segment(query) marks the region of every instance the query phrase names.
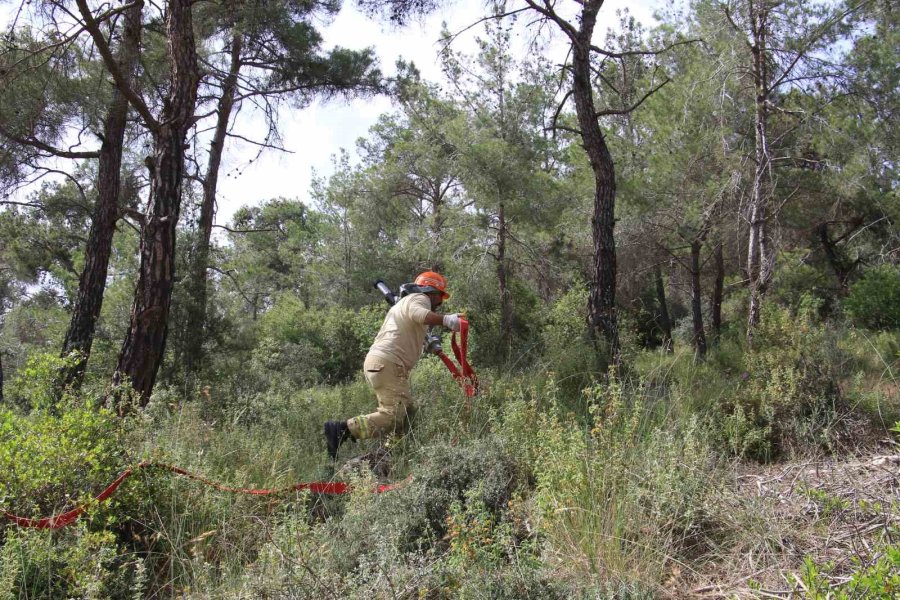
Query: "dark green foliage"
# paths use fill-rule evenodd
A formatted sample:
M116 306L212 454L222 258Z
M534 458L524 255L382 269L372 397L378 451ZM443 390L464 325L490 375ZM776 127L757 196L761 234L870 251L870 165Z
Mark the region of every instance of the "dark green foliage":
M844 308L856 324L873 329L900 329L900 266L886 264L866 271L862 278L851 287L850 292L844 303Z
M495 441L489 439L459 447L441 443L424 449L411 473L412 481L390 498L366 506L360 511L345 515L338 527L356 553L365 553L377 546L379 539L386 539L395 548L404 552L428 550L441 547L449 524L448 520L453 506L471 507L477 504L496 519L501 518L521 481L516 461Z
M325 308L305 307L295 295L282 294L260 320L260 337L253 357L256 375L264 377L287 375L295 386L299 387L319 383L337 383L346 382L360 371L365 356L383 318L382 306L378 306L358 312L335 307Z
M795 313L769 304L764 311L766 322L759 327L759 339L751 350L745 348L739 369L743 372L735 379L736 389L725 401L722 407L726 414L714 417L723 419L722 438L735 454L764 461L822 451L835 451L853 446L862 440L855 439L857 428L869 416L854 414L853 401L841 387L841 382L851 378L856 368L834 332L823 326L815 317L816 306L814 302Z

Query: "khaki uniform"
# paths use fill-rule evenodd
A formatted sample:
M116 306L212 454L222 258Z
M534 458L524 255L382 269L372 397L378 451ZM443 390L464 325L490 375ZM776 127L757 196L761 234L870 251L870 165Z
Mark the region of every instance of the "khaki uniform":
M418 408L410 394L409 373L421 357L427 328L425 319L431 310L430 299L424 294L409 294L390 309L381 328L366 357L364 364L364 375L378 398L377 412L348 419L347 426L355 439L364 439L398 433L406 433Z

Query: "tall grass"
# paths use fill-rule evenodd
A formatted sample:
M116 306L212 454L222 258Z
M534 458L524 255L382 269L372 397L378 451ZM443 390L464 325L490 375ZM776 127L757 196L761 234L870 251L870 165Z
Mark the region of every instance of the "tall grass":
M160 388L145 411L124 421L93 409L93 398L73 396L52 411L5 408L0 426L0 490L4 504L36 515L94 495L119 469L145 458L169 462L234 487L282 487L299 481L343 477L354 482L358 491L348 497L329 498L293 493L272 498L232 495L166 473L149 471L131 479L109 503L92 507L78 525L54 534L0 525L0 598L260 598L396 598L638 598L658 596L673 581L744 552L760 558L778 552L789 532L772 525L773 508L736 496L732 461L834 451L861 422L894 424L900 403L891 387L896 369L896 336L828 331L811 322L775 312L757 338L766 342L749 350L739 338L724 338L704 362L682 349L671 355L635 351L628 371L583 377L580 390L569 373L561 386L553 369L521 373L480 372L483 394L468 400L437 361L424 361L412 375L413 394L420 403L418 421L406 438L345 444L337 464L385 446L390 454L393 480L411 479L400 489L384 495L370 495L371 473L336 470L324 451L321 423L370 411L376 403L362 380L339 386L228 395L216 387L193 396Z

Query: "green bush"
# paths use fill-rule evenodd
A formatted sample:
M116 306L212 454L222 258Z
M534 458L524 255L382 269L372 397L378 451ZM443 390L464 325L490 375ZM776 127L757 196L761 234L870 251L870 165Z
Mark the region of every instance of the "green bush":
M841 389L841 382L851 374L848 370L852 366L846 353L840 346L835 331L817 322L814 317L815 307L795 313L772 304L766 304L759 325L754 333L753 347L745 350L743 373L735 379L736 389L731 396L723 399L719 430L725 444L735 454L767 462L783 455L796 455L823 450L833 450L841 444L845 428L854 424L847 416L852 412L848 399Z
M697 532L703 517L704 495L714 492L714 468L705 434L696 421L676 422L669 420L670 410L651 410L640 386L624 385L611 375L608 383L596 385L585 392L592 423L586 430L575 415L567 412L554 395L530 396L527 391L508 401L499 417L498 428L514 455L519 456L536 485L534 499L538 526L556 550L567 557L566 570L588 574L603 573L613 581L654 581L670 556L677 555Z
M856 557L853 561L853 570L849 578L843 576L838 583L831 583L828 573L834 565L817 566L812 559L806 557L801 577L803 586L806 591L806 597L812 600L848 600L862 598L873 600L895 600L900 590L900 545L896 544L886 547L878 557L866 565Z
M851 286L850 292L844 303L844 308L856 324L872 329L900 329L900 267L893 265L882 265L865 272L862 278Z
M267 384L283 382L288 390L320 383L342 383L356 375L361 369L364 358L385 314L381 306L357 311L335 307L324 309L307 307L294 295L282 294L260 320L259 342L254 350L249 376L259 379L261 385L256 389L267 389Z
M0 551L0 600L23 598L54 600L58 598L79 598L87 600L106 600L112 598L144 597L146 590L146 570L143 561L120 552L115 535L109 530L92 531L80 523L58 533L31 529L13 530L8 531Z
M132 486L130 492L124 487L111 499L98 505L92 499L124 469L123 449L128 431L125 423L108 410L98 407L95 401L70 392L57 401L52 388L61 362L54 357L38 356L18 373L12 389L18 404L27 408L0 408L0 508L17 515L33 518L52 516L85 504L88 509L78 522L57 532L18 528L10 524L0 524L0 574L0 598L30 597L39 598L81 597L86 598L120 597L133 587L143 585L138 574L142 561L126 557L121 550L119 533L128 516L140 514L140 502Z
M340 535L346 540L351 551L344 557L353 557L366 552L383 541L404 552L430 548L444 538L448 528L448 518L454 506L468 507L477 504L496 518L501 515L519 484L520 478L515 460L494 441L485 440L460 447L442 443L423 449L411 474L412 481L389 498L375 499L367 496L354 499L339 526Z
M576 286L557 301L549 310L542 333L544 349L543 356L544 368L552 374L560 389L563 397L571 398L576 397L599 376L602 363L596 350L590 342L587 324L587 291L583 288Z
M57 404L61 401L59 389L59 374L61 370L75 364L77 357L61 358L54 354L38 353L29 357L23 368L19 369L13 378L11 383L5 391L9 402L25 411L38 410L53 411L57 409ZM68 397L63 402L72 401Z
M820 269L804 262L806 253L788 253L783 259L779 256L779 266L772 281L772 298L782 304L794 309L798 308L804 297L812 297L819 301L823 313L829 313L835 296L835 288L834 279Z
M60 407L55 411L35 410L28 414L0 407L0 503L25 515L46 514L86 501L97 490L96 486L110 482L122 467L122 432L119 421L109 410L96 408L91 401L78 403L78 398L70 398L72 405Z

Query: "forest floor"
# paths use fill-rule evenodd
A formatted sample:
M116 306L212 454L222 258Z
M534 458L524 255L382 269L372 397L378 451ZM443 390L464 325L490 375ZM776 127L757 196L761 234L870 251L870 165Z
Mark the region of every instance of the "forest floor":
M676 597L707 598L790 598L809 597L804 571L806 558L810 558L829 585L837 586L849 579L848 574L872 563L887 544L896 544L900 520L900 444L886 440L878 452L852 458L811 460L769 465L742 465L737 467L718 520L734 519L727 529L745 534L723 536L722 544L703 553L716 559L689 566L692 573L682 577L681 569L674 567L671 590Z

